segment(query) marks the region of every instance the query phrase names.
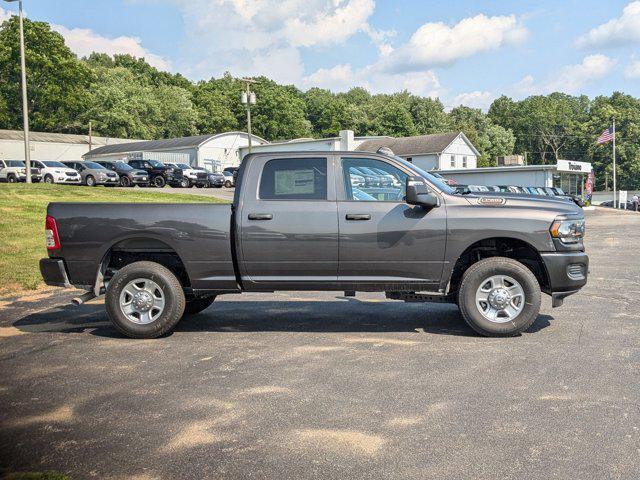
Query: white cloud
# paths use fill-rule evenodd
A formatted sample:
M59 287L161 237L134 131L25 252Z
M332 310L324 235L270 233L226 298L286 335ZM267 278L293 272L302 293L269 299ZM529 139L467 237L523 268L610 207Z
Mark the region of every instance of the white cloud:
M8 10L6 10L1 7L0 8L0 24L9 19L13 14L13 13Z
M76 28L70 29L64 26L55 24L50 26L63 36L68 47L79 56L87 56L93 52L105 53L110 55L119 54L129 54L139 58L144 58L151 65L161 70L169 70L171 66L170 62L166 59L158 55L152 53L143 47L139 38L127 36L121 36L113 38L106 37L96 33L89 29Z
M586 86L607 76L617 64L616 60L601 54L586 56L580 64L570 65L563 67L551 78L540 84L536 83L534 78L530 75L526 76L519 82L513 88L516 93L522 95L529 95L546 94L554 92L562 92L570 94L581 94Z
M302 87L307 88L316 87L325 88L337 92L346 91L353 87L360 86L376 93L394 93L405 89L415 94L435 98L443 93L441 85L434 71L414 72L406 74L391 74L373 71L369 66L359 70L354 70L350 64L342 64L329 68L322 68L303 78Z
M585 35L579 38L576 43L581 47L601 47L626 45L640 42L640 1L633 1L624 8L621 16L611 20L591 30Z
M381 70L399 72L417 71L437 66L449 65L460 59L476 54L495 50L503 46L523 42L529 33L524 26L514 15L489 17L481 14L472 17L465 18L451 27L441 23L427 23L421 26L411 37L408 42L395 50L393 55L382 59L377 67Z
M636 80L640 80L640 60L632 60L625 70L625 77L628 79Z
M453 104L455 106L463 105L474 108L479 108L483 110L487 110L495 98L495 97L491 92L485 91L474 91L470 92L461 93L454 97Z

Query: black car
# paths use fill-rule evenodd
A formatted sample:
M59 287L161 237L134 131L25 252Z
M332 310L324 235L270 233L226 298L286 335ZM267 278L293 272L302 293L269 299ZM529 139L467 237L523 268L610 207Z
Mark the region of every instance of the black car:
M99 160L95 162L112 171L118 174L120 178L120 185L123 187L131 187L137 185L143 187L149 186L150 180L149 174L145 170L135 169L130 165L122 161Z
M208 172L205 168L201 167L193 167L194 170L202 171L207 173L207 182L206 187L211 188L221 188L225 183L225 176L220 173L216 173Z
M132 168L146 171L148 173L150 183L156 187L161 188L168 184L173 187L180 187L183 181L183 177L182 170L166 166L162 162L155 160L130 160L128 163Z

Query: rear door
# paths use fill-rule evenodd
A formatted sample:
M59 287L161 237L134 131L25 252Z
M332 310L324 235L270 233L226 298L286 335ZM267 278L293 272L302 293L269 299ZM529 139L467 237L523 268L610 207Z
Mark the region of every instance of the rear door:
M444 205L428 210L404 203L407 177L412 173L399 163L379 159L343 156L339 161L342 178L338 180L339 261L338 280L342 283L351 283L357 291L364 285L383 290L404 290L411 288L426 290L436 290L441 280L445 251L446 237L446 209ZM361 172L369 170L379 172L384 181L368 178L364 185L361 184Z
M240 257L241 274L244 281L267 288L301 288L336 281L338 266L338 228L333 159L325 155L276 156L258 157L251 160L241 186L242 194L236 217L236 221L240 228Z

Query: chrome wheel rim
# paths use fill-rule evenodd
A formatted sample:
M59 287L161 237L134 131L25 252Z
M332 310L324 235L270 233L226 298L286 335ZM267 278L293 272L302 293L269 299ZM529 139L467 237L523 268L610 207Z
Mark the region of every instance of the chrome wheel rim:
M523 288L516 280L509 276L503 275L495 275L485 279L480 285L476 293L476 306L483 317L492 322L497 323L502 323L511 322L517 318L525 307L525 296Z
M163 312L165 307L165 296L163 291L157 283L149 279L139 278L129 282L120 293L120 308L123 314L132 322L138 324L148 324L158 319Z

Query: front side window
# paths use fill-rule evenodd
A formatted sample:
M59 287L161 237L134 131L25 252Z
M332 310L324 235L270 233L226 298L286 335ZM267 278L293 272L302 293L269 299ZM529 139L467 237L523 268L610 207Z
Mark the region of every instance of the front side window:
M260 182L259 193L260 199L275 200L327 200L327 162L325 158L292 158L290 159L274 159L265 163Z
M149 160L148 163L152 165L155 168L160 168L165 166L162 162L154 160Z
M343 158L342 162L346 199L356 201L385 201L402 202L405 194L408 175L396 167L381 160L362 158Z
M7 164L8 167L19 167L24 168L25 166L24 162L22 161L8 161ZM1 162L0 164L1 166Z

